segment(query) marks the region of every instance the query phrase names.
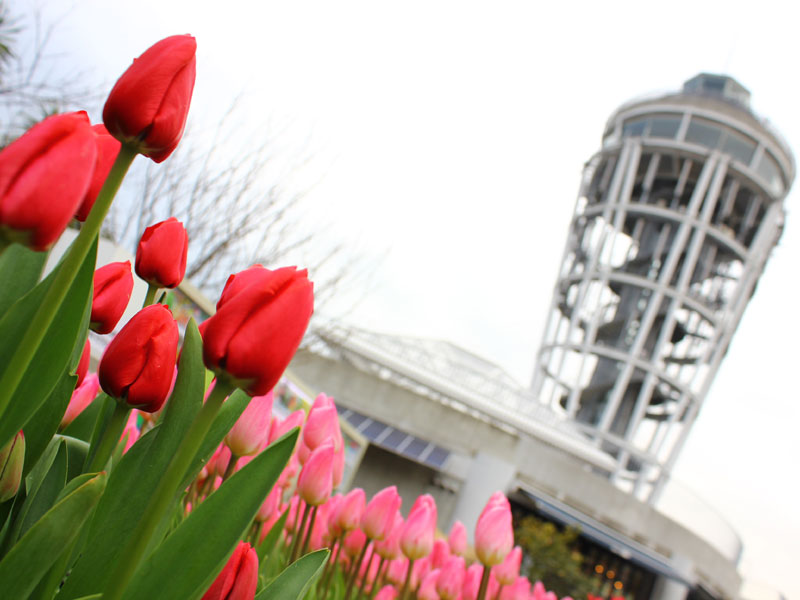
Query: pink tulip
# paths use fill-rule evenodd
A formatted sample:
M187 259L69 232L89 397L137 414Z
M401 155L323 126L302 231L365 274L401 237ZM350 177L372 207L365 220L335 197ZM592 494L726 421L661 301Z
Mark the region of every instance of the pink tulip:
M332 513L333 526L334 530L341 532L346 532L354 529L359 526L365 507L366 501L364 489L359 488L355 488L342 498L342 499L336 511Z
M448 541L451 553L460 556L465 556L467 548L467 532L463 523L459 521L455 521L452 526L449 534Z
M480 563L490 567L502 563L506 556L510 552L514 542L510 507L507 501L493 503L492 499L481 514L476 525L475 536L475 551Z
M404 521L399 511L396 511L392 527L389 534L382 540L375 542L375 550L377 554L387 560L394 560L402 557L402 552L399 543L401 534L403 530Z
M466 569L463 580L462 589L462 600L477 600L479 589L484 567L478 563L474 563Z
M530 581L525 577L519 576L512 585L508 586L502 588L499 600L529 600L531 592L531 586ZM562 600L567 600L567 596Z
M391 585L386 585L375 595L374 600L394 600L398 597L398 593L396 589Z
M133 410L129 415L127 423L123 431L122 438L121 438L125 443L123 451L123 454L127 452L134 443L138 440L139 434L139 430L137 424L137 411Z
M282 420L275 419L271 425L268 439L268 443L271 444L276 440L284 435L293 428L302 426L305 419L305 412L302 410L297 410L292 413Z
M502 563L493 568L493 572L498 581L501 585L508 586L513 585L519 575L519 571L522 557L522 551L519 546L515 546L507 555Z
M389 534L394 523L394 516L401 506L402 500L397 491L396 486L389 486L375 494L366 507L362 516L361 523L361 527L366 535L371 539L377 541L381 541Z
M281 495L281 490L278 486L274 486L263 502L255 518L257 522L262 523L268 520L273 514L277 512L280 503Z
M338 414L334 406L321 406L314 407L310 410L302 432L302 443L312 450L324 443L329 441L334 442L336 437L335 428L339 427Z
M288 512L285 524L285 530L289 532L294 531L299 510L300 498L296 495L292 495L290 500L286 509Z
M457 600L460 596L463 584L465 572L465 560L460 556L454 555L447 558L441 568L439 577L437 581L437 592L442 600Z
M540 581L536 581L533 585L532 596L533 600L544 600L545 596L547 592L544 584Z
M343 550L346 555L352 559L354 559L359 556L364 545L367 541L367 537L361 529L355 529L347 533L343 541Z
M412 560L417 560L429 555L433 548L436 522L435 521L435 514L432 510L429 502L418 503L411 511L400 535L400 547L404 555Z
M544 595L544 600L558 600L558 598L555 592L549 591Z
M332 473L334 449L332 444L326 443L313 451L300 473L297 484L297 493L308 505L318 506L329 500L332 490Z
M343 441L338 449L335 448L333 474L333 482L334 488L338 488L342 481L344 472L346 455L345 457L344 445ZM341 436L341 431L338 432Z
M436 539L433 545L433 549L431 553L431 563L433 568L436 569L441 568L449 557L450 553L448 545L446 541L442 539Z
M402 586L405 581L408 568L408 559L404 557L396 559L390 561L386 573L386 580L397 586Z
M424 557L414 561L409 585L412 590L416 590L422 581L432 569L428 557Z
M230 448L233 455L240 456L256 455L267 441L272 411L273 399L273 392L269 391L266 395L253 397L244 411L225 437L225 444Z
M61 420L60 429L67 427L96 397L99 389L99 379L97 374L92 374L84 378L84 382L74 390L66 411Z
M440 597L437 591L437 582L440 576L440 569L434 569L429 571L422 580L417 593L418 600L440 600Z
M91 346L90 341L87 337L76 371L77 378L76 387L79 387L83 382L87 374L91 359Z

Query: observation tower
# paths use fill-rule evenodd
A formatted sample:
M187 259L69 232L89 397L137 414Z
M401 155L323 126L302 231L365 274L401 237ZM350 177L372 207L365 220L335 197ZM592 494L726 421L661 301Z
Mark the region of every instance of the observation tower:
M749 109L750 93L732 77L703 73L687 81L680 92L635 100L620 107L607 121L601 148L586 164L531 385L536 398L566 415L615 465L610 477L619 486L651 504L656 502L696 417L769 256L781 235L785 213L783 201L796 173L791 150L778 133Z

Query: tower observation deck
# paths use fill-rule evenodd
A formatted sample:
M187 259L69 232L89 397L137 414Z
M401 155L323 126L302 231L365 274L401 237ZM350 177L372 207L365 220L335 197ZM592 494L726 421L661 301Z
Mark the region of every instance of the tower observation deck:
M779 134L749 109L750 92L729 76L700 74L686 82L680 92L633 101L620 107L607 122L601 149L586 163L531 387L539 400L566 414L596 445L616 462L611 477L619 486L652 503L658 499L771 252L781 234L785 215L783 200L793 180L796 167L790 150Z

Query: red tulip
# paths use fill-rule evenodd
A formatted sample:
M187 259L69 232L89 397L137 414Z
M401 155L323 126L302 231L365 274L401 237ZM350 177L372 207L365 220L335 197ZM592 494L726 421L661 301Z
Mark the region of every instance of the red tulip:
M290 267L271 271L257 265L229 278L217 306L217 312L201 325L205 365L220 376L225 376L252 396L264 394L274 387L299 346L313 311L313 284L308 280L306 271Z
M269 433L273 402L273 392L269 391L266 395L253 397L249 404L225 437L225 443L235 456L251 456L257 454L266 443Z
M258 557L253 547L247 543L241 541L221 572L203 596L201 600L252 600L255 596L258 580Z
M35 125L19 138L0 151L0 237L26 245L36 250L47 250L59 237L75 214L90 184L97 153L95 138L85 111L51 116Z
M145 281L156 286L166 288L174 288L180 284L185 275L188 247L188 236L183 224L173 216L165 221L147 227L142 235L137 248L135 264L136 274Z
M110 135L103 124L92 125L97 147L97 153L95 165L89 187L75 215L76 219L82 222L86 220L103 185L117 157L121 146L120 142Z
M297 484L297 493L308 505L318 506L329 500L332 489L332 471L334 450L332 444L327 443L314 450L300 472Z
M389 486L376 493L367 505L362 516L361 523L361 527L369 538L376 541L381 541L389 534L394 524L395 515L399 508L402 502L402 498L398 494L396 486Z
M90 326L93 331L102 334L110 333L114 329L127 308L133 288L133 280L130 261L110 263L96 270L94 276L94 287L90 321Z
M73 393L65 413L62 417L60 425L60 429L67 427L96 397L100 386L97 374L93 374L84 379L81 385L77 386Z
M191 35L177 35L161 40L144 52L123 74L112 89L103 109L103 120L111 135L123 142L135 146L139 152L158 163L166 159L176 147L183 134L195 81L196 59L196 41Z
M115 398L122 399L130 406L146 412L154 412L160 409L166 399L172 381L179 336L177 325L169 309L165 305L156 304L144 308L131 318L108 346L100 362L98 372L101 386L106 393Z
M511 550L514 542L510 507L504 495L505 502L496 502L490 501L479 517L475 532L475 553L482 564L490 567L502 563L506 556Z
M83 382L88 371L91 357L91 346L90 341L87 337L76 371L77 378L76 387L80 386Z

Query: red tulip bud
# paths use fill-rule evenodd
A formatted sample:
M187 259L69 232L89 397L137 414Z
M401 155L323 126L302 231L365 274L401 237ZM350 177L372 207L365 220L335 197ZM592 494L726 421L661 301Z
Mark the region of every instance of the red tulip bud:
M203 338L204 363L208 368L230 379L252 396L264 394L275 386L298 347L308 325L313 309L313 284L308 280L306 271L291 267L270 271L258 265L230 277L217 305L217 312L199 327Z
M255 597L255 593L258 582L258 557L253 547L247 543L241 541L221 572L203 596L201 600L251 600Z
M75 215L76 219L82 222L86 220L101 189L117 157L121 146L120 142L110 135L103 124L92 125L97 147L97 153L95 166L89 187Z
M177 35L161 40L144 52L123 74L113 87L103 109L103 120L111 135L123 142L135 146L139 152L158 163L166 159L175 149L183 134L195 81L196 61L196 41L191 35Z
M177 325L169 309L165 305L156 304L144 308L131 318L108 346L100 362L98 372L101 386L106 393L115 398L122 399L130 406L146 412L154 412L160 409L166 399L172 381L179 337Z
M52 116L35 125L22 136L0 151L0 239L18 242L39 251L48 249L60 236L74 215L87 191L94 168L97 152L95 138L85 111Z
M110 263L96 270L94 276L94 288L90 321L91 330L101 334L110 333L114 329L127 308L133 288L133 280L130 261Z
M23 432L21 431L0 449L0 503L7 501L15 496L19 488L21 480L25 453L25 441Z
M165 221L147 227L142 235L137 248L135 264L136 274L145 281L158 287L173 288L179 285L183 279L185 274L188 248L188 236L183 224L173 216Z

